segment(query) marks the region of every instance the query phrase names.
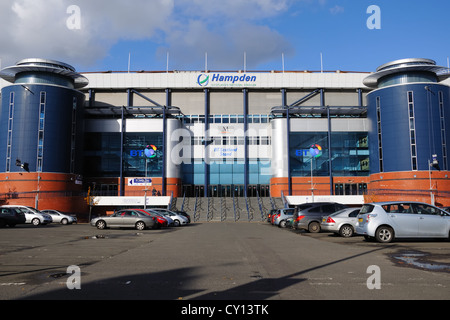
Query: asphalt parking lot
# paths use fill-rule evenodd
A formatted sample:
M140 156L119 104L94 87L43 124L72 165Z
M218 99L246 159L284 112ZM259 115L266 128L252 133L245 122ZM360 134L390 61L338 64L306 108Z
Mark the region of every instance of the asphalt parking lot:
M36 299L67 300L132 300L250 300L399 299L448 300L450 290L450 242L442 240L404 240L386 244L365 241L362 237L343 238L327 233L314 234L279 228L264 222L206 222L157 230L112 229L98 230L87 224L69 225L52 225L35 227L26 225L0 229L0 300L32 300ZM70 265L77 267L79 272L67 269Z

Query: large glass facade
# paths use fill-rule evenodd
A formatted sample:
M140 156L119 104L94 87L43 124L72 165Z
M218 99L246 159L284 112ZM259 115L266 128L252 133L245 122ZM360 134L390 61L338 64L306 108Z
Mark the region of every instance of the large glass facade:
M124 139L124 176L131 177L142 177L146 176L151 177L162 177L163 159L163 137L162 133L126 133Z
M93 177L120 177L120 163L121 141L120 133L86 133L85 137L84 174Z
M123 156L123 175L127 177L142 177L146 176L153 177L158 177L162 176L162 168L163 164L162 155L163 138L162 133L127 133L124 135ZM84 168L85 174L95 177L120 177L121 142L121 133L87 133L85 143L85 155Z
M225 159L221 161L217 160L211 162L209 166L209 184L216 185L243 185L244 183L245 164L244 160L234 159ZM253 159L249 159L248 172L249 180L249 184L270 184L271 173L270 160ZM205 174L205 166L203 160L196 160L189 164L183 164L182 170L183 174L183 183L188 184L200 185L204 184Z
M332 162L332 176L369 176L369 156L367 132L333 132L331 135L331 153L329 149L328 136L327 132L294 132L290 134L290 152L291 174L294 177L313 176L329 176L330 172L329 168L330 154Z
M337 132L331 134L332 162L332 166L333 176L369 176L369 161L368 136L367 132L362 133L360 132Z

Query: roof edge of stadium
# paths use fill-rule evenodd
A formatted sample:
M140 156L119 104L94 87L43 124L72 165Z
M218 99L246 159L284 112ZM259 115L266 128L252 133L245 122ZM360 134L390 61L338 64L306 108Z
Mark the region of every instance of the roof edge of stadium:
M283 71L279 70L220 70L180 70L158 71L137 70L133 71L115 71L109 70L107 71L95 71L79 72L82 74L106 74L125 73L142 74L140 73L149 74L174 73L176 74L181 73L282 73L312 73L341 74L339 73L348 74L369 74L372 72L360 71L354 71L332 70L287 70Z

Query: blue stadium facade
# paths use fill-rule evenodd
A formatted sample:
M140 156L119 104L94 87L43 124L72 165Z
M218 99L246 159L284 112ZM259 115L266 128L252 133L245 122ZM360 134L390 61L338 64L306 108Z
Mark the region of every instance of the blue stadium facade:
M82 75L71 66L57 61L40 59L26 59L0 71L0 77L7 82L1 90L0 135L0 201L10 203L28 201L27 205L46 206L71 212L79 211L88 190L105 191L106 195L142 195L147 185L135 186L135 178L151 177L152 189L163 195L185 196L236 197L307 195L313 191L323 195L364 195L366 201L392 200L400 197L450 206L449 158L448 149L450 141L450 87L442 82L449 77L449 70L428 59L402 59L382 65L373 73L366 75L341 72L318 73L308 72L277 73L175 72L98 73ZM182 147L189 153L189 160L177 165L171 157L179 142L172 137L179 132L190 133ZM144 157L144 148L152 151L152 157ZM313 158L311 149L315 145L318 154Z

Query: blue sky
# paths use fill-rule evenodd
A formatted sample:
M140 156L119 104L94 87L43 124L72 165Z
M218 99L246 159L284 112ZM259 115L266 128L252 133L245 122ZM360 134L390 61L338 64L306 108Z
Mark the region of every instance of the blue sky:
M203 0L4 0L0 5L0 20L4 26L0 39L4 45L0 49L0 57L3 67L24 58L37 57L61 60L75 66L78 71L127 71L128 59L131 54L131 70L166 71L167 53L169 53L169 70L203 70L205 66L205 51L208 56L208 70L235 70L244 69L244 52L246 52L246 70L281 70L283 54L285 70L320 70L322 52L324 70L373 71L380 65L396 59L413 57L430 58L445 66L450 55L450 42L448 36L450 29L450 1L436 0L420 1L412 0ZM366 10L371 4L380 7L381 29L368 30L366 23L371 16ZM71 4L80 8L80 27L70 31L64 24L70 16L66 10Z

